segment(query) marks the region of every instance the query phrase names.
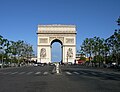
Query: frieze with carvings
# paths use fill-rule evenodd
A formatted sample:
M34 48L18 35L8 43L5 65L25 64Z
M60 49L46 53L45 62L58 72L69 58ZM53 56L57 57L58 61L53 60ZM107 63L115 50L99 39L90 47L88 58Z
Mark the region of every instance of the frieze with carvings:
M48 43L48 38L40 38L39 41L39 43Z
M68 44L73 43L74 43L74 38L66 38L66 43L70 43Z
M61 31L55 30L57 31L38 31L38 33L48 33L46 34L51 33L77 33L74 31Z

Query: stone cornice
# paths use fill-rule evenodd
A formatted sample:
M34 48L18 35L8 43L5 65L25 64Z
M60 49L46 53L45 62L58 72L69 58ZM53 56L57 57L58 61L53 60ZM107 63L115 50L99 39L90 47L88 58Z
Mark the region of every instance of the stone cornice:
M37 34L40 33L76 33L76 26L74 25L62 25L58 24L60 25L38 25L38 29Z

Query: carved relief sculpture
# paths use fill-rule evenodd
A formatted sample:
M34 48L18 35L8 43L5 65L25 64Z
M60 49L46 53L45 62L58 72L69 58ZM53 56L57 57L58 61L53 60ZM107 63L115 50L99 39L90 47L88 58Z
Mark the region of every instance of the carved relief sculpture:
M69 48L67 52L67 56L69 57L73 57L73 53L72 48Z
M74 39L72 38L66 38L66 43L74 43Z
M46 56L46 49L44 48L42 48L40 52L40 56L41 58L45 58Z
M39 41L40 39L40 43L48 43L48 39L46 38L40 38Z

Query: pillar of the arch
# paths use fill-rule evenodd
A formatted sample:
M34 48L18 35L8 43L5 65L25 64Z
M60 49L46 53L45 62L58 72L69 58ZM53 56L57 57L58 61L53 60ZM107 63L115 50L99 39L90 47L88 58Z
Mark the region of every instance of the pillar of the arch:
M76 55L76 47L74 46L63 46L63 63L69 63L69 62L73 64L75 63ZM73 56L72 57L68 57L67 54L67 52L69 48L71 48L73 52Z
M63 47L62 54L62 63L66 63L65 58L65 47L63 45L62 49Z
M51 50L50 46L39 46L38 49L38 56L37 54L38 58L37 56L37 62L44 63L50 63L51 61ZM44 48L46 51L46 56L45 57L41 57L40 53L42 48Z
M59 63L63 63L63 45L61 45L61 62Z

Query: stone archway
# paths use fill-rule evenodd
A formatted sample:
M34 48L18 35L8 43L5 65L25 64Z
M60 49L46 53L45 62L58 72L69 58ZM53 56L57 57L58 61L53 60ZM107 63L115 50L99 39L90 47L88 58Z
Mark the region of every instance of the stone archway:
M69 62L74 63L74 62L76 58L76 29L75 25L38 25L38 33L37 31L38 39L37 55L37 61L43 63L50 63L51 61L51 43L55 41L56 40L60 41L62 45L63 53L62 51L63 55L62 54L63 59L62 61L63 63L67 63Z

